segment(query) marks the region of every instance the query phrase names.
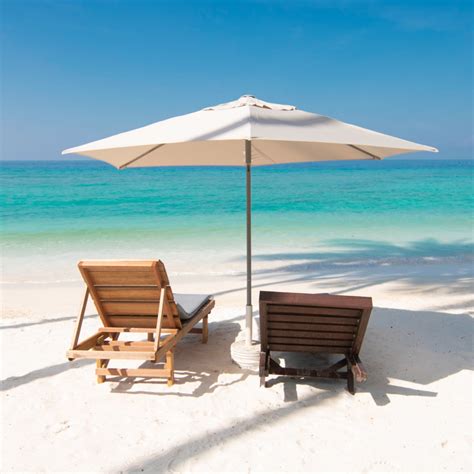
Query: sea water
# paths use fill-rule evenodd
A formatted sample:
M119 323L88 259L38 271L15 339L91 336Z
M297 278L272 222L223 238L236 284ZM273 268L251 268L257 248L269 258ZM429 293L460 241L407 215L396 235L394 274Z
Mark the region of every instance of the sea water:
M75 275L72 262L90 258L160 258L173 264L171 272L210 273L245 272L245 169L234 167L181 167L128 169L119 171L108 165L91 160L65 161L3 161L0 168L1 227L3 268L2 279L6 283L32 280L55 281ZM473 242L473 161L404 159L398 160L319 163L257 167L252 170L252 226L254 263L280 259L317 261L321 265L330 262L369 264L419 263L425 261L465 261L472 258Z

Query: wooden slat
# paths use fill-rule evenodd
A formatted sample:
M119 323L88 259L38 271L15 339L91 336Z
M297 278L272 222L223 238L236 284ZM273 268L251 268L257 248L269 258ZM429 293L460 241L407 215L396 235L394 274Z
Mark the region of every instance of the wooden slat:
M80 261L77 265L81 268L85 268L90 270L113 271L123 271L127 272L134 271L143 271L150 270L156 262L155 260L93 260L89 261Z
M269 336L269 344L290 344L314 346L329 347L344 347L348 350L352 345L352 341L341 340L313 339L307 339L300 337L275 337Z
M355 334L355 330L357 326L330 324L309 324L301 323L279 322L268 322L268 329L281 330L289 330L312 331L316 332L320 331L327 332L340 332L350 334Z
M152 326L155 326L154 332L156 329L156 316L137 316L122 315L118 316L108 316L110 326L123 327L132 327L141 328L139 327L148 328Z
M145 315L156 316L158 312L159 302L135 302L137 301L129 302L106 302L102 301L102 307L109 317L109 318L115 315L126 315L130 316L137 315L143 316Z
M269 373L272 374L294 376L314 377L323 378L328 378L343 379L347 378L347 372L339 372L339 369L346 365L346 358L327 368L323 369L298 368L286 367L281 367L275 360L271 359L269 361Z
M96 368L96 375L104 375L128 377L170 377L170 369L157 369L149 368L151 369L142 368L138 369L130 368Z
M104 327L99 329L99 332L108 333L156 333L156 327L150 328L121 327ZM171 333L174 334L178 332L178 329L164 329L162 328L161 332L167 334Z
M150 341L123 341L113 340L111 341L105 341L102 345L102 347L108 348L109 347L121 347L127 349L125 348L134 347L139 347L151 350L153 350L153 345L154 343Z
M322 353L326 353L343 354L347 351L347 347L341 347L315 346L300 345L280 344L273 344L269 343L269 347L271 351L292 352L303 352Z
M295 316L283 314L268 314L268 322L274 322L307 323L337 324L353 326L358 324L358 319L355 318L343 317L342 318L330 316L315 316L295 315Z
M117 315L113 316L108 316L110 326L123 327L149 328L151 326L156 326L156 316L144 316ZM163 318L162 325L162 329L176 329L176 325L170 328L168 325L168 320ZM175 320L180 318L174 318Z
M368 297L324 294L312 294L285 292L280 292L260 291L260 301L269 304L296 305L305 306L321 306L337 308L362 309L372 309L372 299Z
M353 341L355 337L354 334L348 333L326 332L301 331L285 330L274 330L270 329L268 332L270 338L277 337L285 337L292 338L290 337L301 338L313 339L332 340L340 340Z
M112 333L124 333L128 332L133 333L153 333L157 330L156 329L155 327L120 327L101 327L103 328L99 328L99 332Z
M88 272L92 282L96 286L104 285L105 286L118 286L122 285L127 287L134 286L141 286L145 285L156 286L157 282L154 274L149 271L132 271L128 272L124 271L98 271L94 270Z
M117 301L121 300L128 301L134 300L153 301L159 301L160 292L157 286L130 287L121 286L119 287L97 287L97 294L102 301L108 300Z
M311 306L302 306L278 305L268 304L268 310L269 316L272 314L287 314L294 315L299 314L304 315L331 316L344 317L359 318L361 315L361 311L357 309L334 308Z
M155 352L145 351L136 352L130 351L126 352L116 351L94 350L68 350L68 357L72 358L85 359L113 359L148 360L155 361Z
M92 347L91 351L106 352L120 353L135 352L141 352L141 353L154 351L153 346L134 345L126 346L114 346L106 344L103 344Z

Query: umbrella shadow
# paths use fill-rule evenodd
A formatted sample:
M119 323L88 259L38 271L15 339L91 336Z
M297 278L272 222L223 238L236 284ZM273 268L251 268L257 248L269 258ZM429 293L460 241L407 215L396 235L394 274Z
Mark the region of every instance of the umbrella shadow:
M185 442L175 445L166 451L148 458L138 463L121 468L125 472L181 472L180 464L204 451L208 451L210 446L219 445L243 436L248 436L261 430L262 426L269 428L276 425L296 412L315 405L323 403L334 395L329 392L319 392L301 400L287 405L278 409L272 408L254 414L250 417L237 422L233 421L230 426L225 426L203 436L198 435Z
M416 295L431 294L436 291L446 292L448 286L450 294L463 295L464 304L442 304L434 309L445 310L463 308L469 303L474 285L472 268L468 265L456 265L452 264L460 261L467 263L473 261L474 249L472 242L463 240L447 243L431 239L419 240L400 245L384 241L353 239L335 239L322 242L321 249L308 252L297 252L257 254L253 257L256 262L272 262L271 268L261 268L254 271L254 289L272 287L277 290L279 285L292 284L301 282L314 287L316 292L337 288L338 293L351 292L388 283L398 282L400 286L390 291ZM244 286L220 291L220 295L242 291ZM427 270L437 263L446 263L451 264L436 268L436 273L431 273Z
M324 240L321 244L321 248L308 252L292 252L260 254L256 254L253 258L260 261L312 260L321 265L348 263L352 261L360 262L361 259L384 262L391 259L403 259L404 264L408 258L416 258L420 259L440 257L472 256L474 249L474 244L467 240L460 240L452 242L442 242L432 238L408 242L402 245L387 241L364 239L349 239L340 238ZM290 272L292 267L287 267Z
M5 325L0 325L0 330L13 329L18 329L33 326L48 324L58 323L66 321L77 320L77 316L67 316L65 317L53 318L43 319L39 321L25 323L21 323ZM98 318L98 314L84 315L84 319Z
M55 376L69 370L72 370L80 368L86 365L91 365L93 361L85 360L75 360L77 361L67 362L57 364L32 371L24 375L18 376L12 376L0 381L0 391L7 391L29 383L34 382L40 379Z

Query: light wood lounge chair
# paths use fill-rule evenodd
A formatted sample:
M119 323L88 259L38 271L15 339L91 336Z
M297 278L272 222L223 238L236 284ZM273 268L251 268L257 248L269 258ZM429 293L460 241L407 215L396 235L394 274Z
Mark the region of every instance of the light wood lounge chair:
M202 334L202 342L206 344L208 336L208 315L215 305L213 297L204 298L191 314L181 314L185 311L176 304L163 263L159 261L84 261L77 264L86 284L86 289L80 313L74 332L71 348L67 353L68 360L81 359L93 359L97 361L96 375L99 383L104 382L107 375L130 377L166 377L169 385L174 384L174 348L181 338L190 332ZM89 295L93 300L103 326L95 334L79 342L80 332ZM111 359L128 359L158 363L165 358L164 367L154 368L107 368ZM137 341L119 340L124 333L142 333L147 335L147 340ZM202 319L202 328L194 327ZM180 315L190 318L186 320L180 319Z
M309 294L274 292L260 292L260 331L261 341L260 370L261 384L267 386L265 379L269 374L347 379L347 386L350 393L355 394L355 381L362 382L366 380L367 374L359 358L359 354L372 308L372 299L367 297L339 296L324 294ZM281 367L271 356L272 351L287 352L302 352L336 354L343 354L344 358L327 368L321 370ZM346 366L348 371L340 372Z

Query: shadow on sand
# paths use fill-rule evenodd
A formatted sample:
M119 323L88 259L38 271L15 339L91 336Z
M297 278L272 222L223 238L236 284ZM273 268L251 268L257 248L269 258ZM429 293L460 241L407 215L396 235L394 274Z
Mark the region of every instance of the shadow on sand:
M463 241L445 243L432 239L415 241L402 245L381 241L354 239L334 239L323 242L319 250L315 245L315 251L256 254L252 257L255 262L272 262L271 267L258 269L253 272L253 289L270 289L288 291L288 285L302 283L313 288L315 293L337 288L337 292L346 293L393 282L400 283L400 288L391 288L394 293L402 292L406 295L429 295L437 291L445 292L448 287L451 295L471 296L471 303L465 299L460 303L451 303L432 309L443 310L459 310L474 302L472 296L474 288L473 265L474 246L471 242ZM216 297L245 290L244 285L216 293ZM434 265L445 263L452 265ZM454 265L461 262L465 265Z
M10 329L19 329L27 327L35 326L39 325L52 324L60 322L76 320L78 316L68 316L64 317L43 319L38 321L32 322L3 325L0 326L0 331ZM91 319L99 317L96 313L91 315L86 315L83 319Z
M357 387L359 392L369 392L378 405L389 403L388 394L427 396L436 396L433 392L393 385L391 380L398 380L421 385L427 385L463 370L473 370L473 363L471 341L474 327L473 318L468 314L453 314L441 312L418 311L384 308L374 308L360 355L369 374L368 382ZM110 381L119 382L111 391L115 393L137 394L142 393L164 396L198 396L214 392L217 387L227 386L219 383L219 374L239 374L240 378L226 385L232 385L247 378L249 374L230 364L230 346L240 332L240 326L236 321L244 319L242 314L230 319L209 324L210 335L208 344L202 345L198 335L190 335L183 339L177 347L175 355L175 365L177 374L176 385L199 381L198 387L191 394L179 393L167 387L165 382L154 379L139 379L109 378ZM24 375L6 378L0 382L1 391L7 391L39 379L59 375L64 371L77 369L92 362L79 360L72 362L64 362L32 371ZM334 381L327 382L319 380L286 378L278 377L270 384L285 383L285 399L293 402L296 398L296 388L298 384L308 384L315 387L324 387L336 393L345 389L345 384ZM130 390L136 386L163 385L163 390Z
M58 375L66 371L80 368L86 365L91 365L93 361L87 360L78 360L71 362L67 362L61 363L35 370L23 375L10 377L0 381L0 391L7 391L32 382L42 379Z
M357 385L357 391L361 393L370 393L377 405L384 405L390 402L388 395L427 396L437 396L436 392L399 386L391 381L395 380L422 385L427 385L464 370L474 370L471 340L474 329L474 319L468 314L454 314L424 311L413 311L384 308L374 308L369 324L361 354L362 359L369 375L366 383ZM292 401L296 399L296 389L298 382L318 387L322 382L309 379L290 380L286 377L277 377L271 381L270 385L284 383L285 400ZM300 366L308 356L296 354L285 358L291 365ZM323 366L328 364L328 360L320 356L312 356L317 364L324 360ZM343 388L345 384L338 384Z
M415 311L381 308L375 308L370 322L362 352L362 356L370 377L366 383L358 385L358 393L369 393L380 408L390 402L389 395L403 396L432 397L438 396L436 392L398 385L392 381L422 385L427 385L464 370L473 370L471 339L473 331L473 319L467 314L453 314L437 312ZM345 392L345 383L305 378L276 377L270 380L270 387L283 383L283 400L289 403L278 409L272 408L255 414L251 417L206 435L193 438L132 466L125 467L125 471L163 472L174 469L179 469L179 465L198 454L207 450L216 443L222 446L227 441L259 429L264 425L269 428L298 411L341 395ZM314 393L298 400L298 387L304 384L319 389ZM258 387L258 382L255 376L255 397L258 397L259 390L272 390ZM212 384L206 383L210 390L201 390L199 394L213 392Z
M219 322L209 322L209 339L207 344L202 344L200 335L188 335L176 346L175 355L175 386L197 382L198 386L190 393L182 393L166 386L166 379L107 377L108 382L119 382L116 386L112 388L110 392L134 395L142 394L161 396L197 397L214 392L217 388L231 386L244 380L249 376L234 364L230 365L230 346L234 341L241 329L240 325L234 321L243 319L243 314L231 319ZM228 383L219 382L220 374L238 374L238 379ZM163 389L135 390L136 387L163 386ZM152 367L153 363L145 362L140 367ZM211 359L213 364L208 364Z

